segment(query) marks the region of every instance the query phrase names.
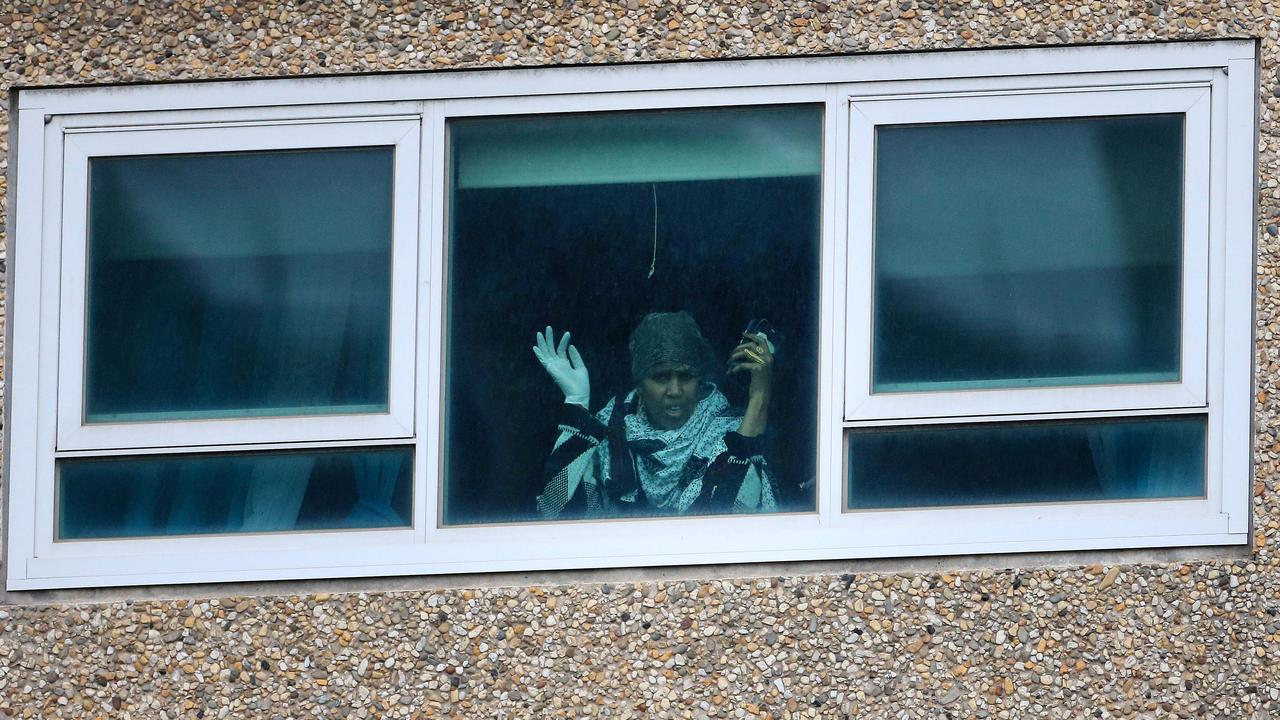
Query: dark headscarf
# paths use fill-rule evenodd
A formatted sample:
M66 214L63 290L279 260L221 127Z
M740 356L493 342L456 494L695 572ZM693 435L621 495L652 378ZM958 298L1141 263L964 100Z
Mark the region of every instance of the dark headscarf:
M669 313L650 313L643 318L632 334L629 343L632 380L638 386L653 368L663 363L672 363L685 365L704 378L708 375L711 367L711 349L692 316L684 311Z

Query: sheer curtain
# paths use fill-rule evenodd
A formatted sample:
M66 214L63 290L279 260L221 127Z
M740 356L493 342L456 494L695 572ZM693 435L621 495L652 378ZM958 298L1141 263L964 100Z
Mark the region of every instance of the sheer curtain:
M354 527L380 527L404 524L405 520L393 510L393 500L404 460L399 456L361 456L352 456L357 499L347 518L347 525Z
M135 496L129 511L129 528L149 534L182 534L194 532L252 532L288 530L296 526L317 456L284 454L232 463L232 471L202 463L183 463L165 479L157 466L133 484ZM343 341L354 293L350 275L317 282L308 268L286 263L277 276L259 281L275 284L271 296L280 300L258 309L258 317L242 316L242 321L256 324L256 352L242 360L249 365L247 381L255 396L314 394L317 389L332 387L338 372ZM196 361L196 381L222 382L207 367L222 349L217 325L225 319L228 306L214 301L207 306L196 356L210 360ZM361 459L356 463L378 465L378 460Z
M1100 184L1110 202L1098 204L1114 229L1116 245L1135 257L1136 278L1151 278L1162 265L1170 277L1176 277L1183 261L1179 243L1160 242L1164 238L1181 239L1178 191L1181 187L1181 162L1169 163L1167 156L1181 157L1173 148L1161 146L1159 134L1129 132L1117 127L1103 127L1090 136L1093 156L1099 159ZM1171 421L1152 423L1111 423L1097 425L1088 431L1089 446L1097 475L1106 497L1125 498L1178 497L1203 491L1204 425L1200 423ZM1089 292L1106 297L1106 306L1116 308L1107 336L1108 342L1124 343L1138 355L1143 347L1156 344L1144 322L1154 304L1145 292L1151 287L1115 287L1093 282ZM1135 180L1135 167L1150 175L1144 183ZM1164 309L1170 317L1181 317L1177 306ZM1152 252L1166 244L1165 253ZM1160 298L1172 306L1172 298Z
M344 334L353 298L353 281L349 274L322 281L288 263L282 281L284 294L290 297L280 310L265 317L259 335L259 345L266 351L260 354L269 361L255 363L252 383L264 392L291 392L333 385L336 380ZM315 466L314 457L282 456L269 463L256 463L248 476L241 531L288 530L296 524L311 474ZM281 351L281 344L292 351Z
M1146 425L1115 423L1091 428L1088 433L1090 450L1096 471L1106 497L1127 498L1183 497L1203 492L1204 433L1203 424L1172 421L1153 427Z
M207 153L93 158L90 168L88 317L85 422L236 422L240 419L381 412L387 407L394 148L373 146L292 151ZM80 493L64 513L66 534L150 535L285 530L297 528L305 503L327 518L344 514L356 495L348 462L334 461L334 453L282 451L139 457L75 465L70 482ZM318 470L323 481L309 497L307 490Z

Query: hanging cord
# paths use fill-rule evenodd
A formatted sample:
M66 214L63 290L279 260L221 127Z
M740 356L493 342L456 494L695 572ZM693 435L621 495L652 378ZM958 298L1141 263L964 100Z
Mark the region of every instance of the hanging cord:
M657 224L658 220L658 206L656 192L656 183L651 183L653 211L652 238L652 248L651 265L647 277L651 279L655 275L656 265L658 228Z

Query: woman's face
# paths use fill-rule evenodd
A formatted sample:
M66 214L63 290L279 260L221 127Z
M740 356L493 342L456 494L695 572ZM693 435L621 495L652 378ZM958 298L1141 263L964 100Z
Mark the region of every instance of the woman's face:
M641 381L637 388L649 421L654 427L664 430L679 429L689 420L698 402L698 390L701 378L690 366L676 363L661 363L653 368Z

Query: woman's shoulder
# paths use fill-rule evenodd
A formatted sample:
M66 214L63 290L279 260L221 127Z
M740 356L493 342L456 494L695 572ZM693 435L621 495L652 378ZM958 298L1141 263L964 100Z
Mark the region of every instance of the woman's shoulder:
M635 395L635 391L633 390L623 395L616 395L611 397L601 409L596 414L596 418L603 424L608 425L620 400L624 408L624 413L634 412Z
M744 414L742 410L733 406L729 403L728 399L718 387L713 384L710 391L703 402L709 403L709 409L711 409L715 417L720 418L740 419Z

